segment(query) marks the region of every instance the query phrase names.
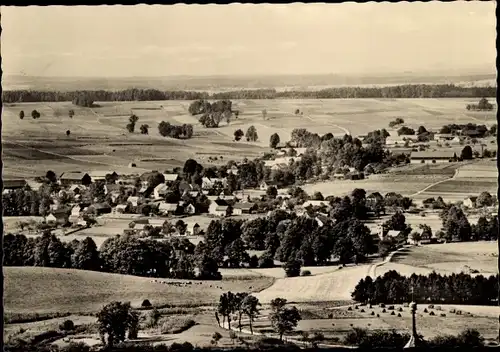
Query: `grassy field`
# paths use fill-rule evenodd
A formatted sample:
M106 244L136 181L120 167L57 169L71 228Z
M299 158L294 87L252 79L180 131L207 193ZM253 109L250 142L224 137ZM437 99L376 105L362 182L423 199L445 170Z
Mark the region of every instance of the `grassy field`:
M498 273L498 248L496 242L472 242L470 243L453 243L429 245L417 247L413 247L405 251L396 254L393 258L394 263L409 265L415 267L443 272L455 273L460 272L465 265L469 266L471 269L476 270L485 275L492 275ZM395 264L391 263L388 267Z
M496 112L481 113L467 112L464 105L476 101L472 99L349 99L318 100L238 100L233 102L234 108L240 110L239 118L216 129L204 129L187 111L190 101L134 102L98 102L99 108L87 108L75 107L70 102L9 104L3 107L2 121L3 125L4 176L12 177L33 176L51 169L57 172L72 170L96 170L113 168L122 173L139 173L145 169L162 170L182 165L186 159L192 157L203 163L209 163L208 156L222 156L224 160L255 157L268 150L269 136L277 131L282 140L288 140L290 132L295 128L306 128L312 132L342 135L348 132L357 135L387 126L393 118L403 116L410 127L416 128L421 125L431 128L438 128L445 124L475 122L489 125L496 122ZM177 140L161 137L156 127L161 120L176 124L193 123L195 132L192 140ZM133 113L139 117L138 126L146 122L150 127L150 135L128 134L125 128L128 118ZM251 124L257 128L259 140L254 143L233 141L233 132L239 128L245 131ZM41 113L41 118L36 120L30 118L30 112L35 109ZM22 109L28 116L21 121L18 116ZM131 162L137 163L137 169L130 169L126 166ZM293 114L298 107L304 114L298 117ZM75 117L69 118L67 112L71 109L75 110ZM261 112L265 108L268 112L267 118L263 120ZM71 130L71 135L67 138L66 130Z
M187 283L181 287L153 282L150 278L76 270L33 267L6 267L4 271L5 284L4 301L5 313L91 312L98 310L104 305L114 300L129 301L135 306L140 305L143 299L148 299L155 305L169 304L176 305L191 305L214 304L222 292L230 290L234 292L243 291L258 291L271 285L273 279L264 277L256 277L252 279L229 278L218 282L203 282L193 281L173 280L160 280L171 282L177 281Z

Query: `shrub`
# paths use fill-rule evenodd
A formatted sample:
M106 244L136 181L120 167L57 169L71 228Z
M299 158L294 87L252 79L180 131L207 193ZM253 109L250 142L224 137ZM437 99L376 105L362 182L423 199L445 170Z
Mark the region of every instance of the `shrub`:
M394 308L394 305L391 305L386 309L390 310L394 310L395 306Z
M427 307L426 309L425 307L423 312L425 313L428 313Z
M386 313L386 309L384 308L382 311L382 313Z
M379 317L381 316L377 313L377 315L375 316Z
M440 316L442 317L446 317L446 314L445 313L441 313Z
M65 320L61 325L60 323L59 329L63 331L70 331L74 330L75 326L73 321L71 320Z
M355 307L355 309L358 309L359 308L357 304Z
M348 309L348 311L352 311L352 307L348 307L347 311Z
M92 349L89 348L91 347L86 344L82 342L76 342L72 341L66 346L64 347L59 351L64 352L88 352Z
M376 314L375 313L373 310L371 313L372 316Z
M308 270L304 270L301 272L301 276L311 276L311 272Z
M141 305L141 307L148 308L152 306L152 305L148 299L147 299L143 300L143 301Z
M361 309L360 312L363 313L366 311L363 309Z
M385 304L382 303L378 306L381 308L385 308L386 307Z
M450 313L454 313L457 311L453 308L449 310Z
M353 328L352 330L348 332L344 339L343 343L347 345L359 345L367 338L368 334L366 329L358 328Z
M402 312L403 310L400 306L398 309L399 312Z

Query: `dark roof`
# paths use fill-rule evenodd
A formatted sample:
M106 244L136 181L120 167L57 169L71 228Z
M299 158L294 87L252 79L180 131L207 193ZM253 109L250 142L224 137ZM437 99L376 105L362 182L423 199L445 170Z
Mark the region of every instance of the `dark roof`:
M245 203L235 203L233 207L236 209L246 209L248 210L253 208L254 206L255 208L255 203L243 202Z
M60 179L71 180L81 180L86 176L90 176L86 173L82 172L66 172L62 174L61 173Z
M221 199L217 199L213 201L219 206L228 206L228 204L225 200Z
M411 158L416 159L449 159L456 158L456 153L452 151L443 151L429 152L425 151L427 152L412 152L411 154Z
M5 189L9 189L22 188L27 184L25 180L21 179L15 179L5 180L4 178L3 183L3 188Z

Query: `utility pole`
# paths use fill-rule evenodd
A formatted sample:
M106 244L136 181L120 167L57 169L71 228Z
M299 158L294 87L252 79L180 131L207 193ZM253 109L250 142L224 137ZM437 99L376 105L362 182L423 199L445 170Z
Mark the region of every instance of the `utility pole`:
M418 337L416 327L416 315L417 305L414 299L414 287L413 282L411 288L412 297L412 301L410 305L411 312L412 316L412 334L409 341L407 343L404 347L405 349L414 348L418 346Z

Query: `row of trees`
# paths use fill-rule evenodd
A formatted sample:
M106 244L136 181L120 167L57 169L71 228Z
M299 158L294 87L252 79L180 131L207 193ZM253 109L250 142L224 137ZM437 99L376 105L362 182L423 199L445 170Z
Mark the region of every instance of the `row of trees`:
M473 276L464 273L448 275L441 275L434 272L427 276L414 274L409 277L402 276L396 271L392 270L378 277L374 280L368 276L357 284L352 294L352 298L356 301L360 302L376 304L381 303L403 303L413 301L420 303L453 304L486 305L490 305L497 304L498 294L498 275L487 278L481 275Z
M478 104L468 104L466 107L467 110L473 110L473 111L477 110L482 111L484 110L489 111L493 110L493 106L486 98L482 98L479 102Z
M177 125L173 125L168 122L161 121L158 126L159 133L164 137L169 137L179 139L187 139L192 138L193 134L193 126L190 124Z
M450 84L431 85L425 84L416 84L414 85L403 85L383 87L345 87L329 88L316 91L277 91L273 89L241 90L209 94L205 92L183 91L161 91L154 89L130 89L119 91L111 91L97 90L60 92L60 91L12 90L2 92L2 99L5 103L28 102L44 102L73 101L83 106L89 106L89 102L100 101L148 101L171 100L194 100L221 99L226 100L233 99L275 99L279 98L304 99L370 98L413 98L490 97L496 97L496 87L463 87Z
M496 135L496 126L492 126L491 133L485 125L481 125L473 123L468 123L466 124L450 124L443 126L440 130L440 134L449 134L458 135L460 130L462 135L467 135L468 131L472 131L476 134L475 137L482 138L489 134Z
M202 246L196 247L187 239L172 238L161 242L146 239L141 240L125 235L107 239L98 251L94 242L89 236L82 241L74 240L68 243L62 242L54 235L46 232L41 237L29 238L23 235L17 235L7 234L4 238L4 247L6 251L4 266L33 266L80 269L141 276L183 279L192 279L217 280L221 279L221 275L218 271L217 263L204 251Z

